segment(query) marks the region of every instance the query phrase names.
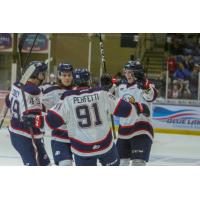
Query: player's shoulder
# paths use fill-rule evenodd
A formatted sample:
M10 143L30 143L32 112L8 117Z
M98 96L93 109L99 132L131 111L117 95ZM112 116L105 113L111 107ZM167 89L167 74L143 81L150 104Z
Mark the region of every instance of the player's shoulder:
M104 91L103 88L99 87L91 88L87 88L83 87L85 88L79 88L75 90L69 90L65 91L61 97L62 100L70 96L75 95L90 94L95 92L99 92L103 91L102 92Z
M65 98L70 96L73 95L78 95L78 90L67 90L62 94L61 99L61 100L65 99Z
M27 93L28 93L32 95L39 95L41 92L40 88L36 85L30 82L28 82L24 85L23 90ZM12 85L16 88L14 89L18 89L21 90L22 88L22 86L20 82L18 81L17 81Z
M85 89L84 88L79 90L79 93L82 94L90 94L98 92L98 93L102 93L106 92L104 88L102 87L98 87L100 86L96 87L92 87Z
M43 94L47 94L56 90L57 90L61 89L59 85L52 85L43 90Z

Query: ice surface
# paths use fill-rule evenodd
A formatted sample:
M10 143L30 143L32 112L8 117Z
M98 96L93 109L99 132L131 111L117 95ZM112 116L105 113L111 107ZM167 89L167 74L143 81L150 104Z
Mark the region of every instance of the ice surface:
M198 136L181 135L167 134L161 134L155 133L154 145L153 143L150 159L148 165L155 166L177 166L175 165L184 166L191 166L200 165L200 137ZM8 131L6 128L0 129L0 166L18 166L23 164L20 157L11 144ZM50 157L52 162L53 162L52 158L52 154L50 144L50 137L46 135L45 140L45 146Z

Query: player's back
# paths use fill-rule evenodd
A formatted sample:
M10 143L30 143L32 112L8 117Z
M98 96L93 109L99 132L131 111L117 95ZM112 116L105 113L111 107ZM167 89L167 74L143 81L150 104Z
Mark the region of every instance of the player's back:
M112 146L112 137L109 120L111 110L109 102L107 100L106 92L100 89L96 88L95 89L91 89L77 90L65 93L64 98L64 104L68 111L66 117L68 122L67 124L69 136L72 144L72 150L81 155L81 153L88 153L88 155L98 155L98 151L103 151L107 152Z
M11 123L9 127L10 132L14 132L27 137L31 137L28 129L24 127L22 120L22 117L25 112L27 113L40 114L42 110L42 104L40 98L41 92L39 88L35 85L29 82L25 85L23 89L24 89L25 99L26 97L27 109L25 106L24 100L22 94L21 85L17 82L13 84L9 97L10 110L11 114ZM35 128L33 128L35 134L39 136L40 135L41 137L41 133L39 129Z

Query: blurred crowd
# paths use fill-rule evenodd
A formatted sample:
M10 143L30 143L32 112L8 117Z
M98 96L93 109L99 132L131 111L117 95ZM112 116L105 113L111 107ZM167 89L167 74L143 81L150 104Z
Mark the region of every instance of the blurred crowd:
M167 64L169 73L168 90L168 98L179 99L197 99L198 97L198 75L200 67L200 63L194 56L190 55L184 56L185 55L177 56L172 56L167 59Z
M168 33L166 37L165 50L169 52L172 55L182 55L186 56L190 55L195 56L200 56L200 34L192 34L174 33Z
M168 90L168 98L179 99L198 99L198 75L200 68L200 34L187 34L175 33L171 33L166 35L166 39L165 50L171 55L167 59L165 64L168 68L169 73Z

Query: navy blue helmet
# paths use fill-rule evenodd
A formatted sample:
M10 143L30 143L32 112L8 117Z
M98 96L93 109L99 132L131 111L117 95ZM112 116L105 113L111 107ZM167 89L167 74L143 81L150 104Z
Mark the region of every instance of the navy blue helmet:
M73 66L72 65L68 63L63 63L63 62L59 64L57 70L59 73L64 72L73 72Z
M126 64L124 65L124 69L134 70L133 71L135 70L139 70L144 69L143 65L138 61L137 60L135 61L130 61Z
M85 69L75 69L74 72L74 80L75 84L80 85L89 83L90 79L90 73L87 69L83 68Z
M132 70L134 73L135 78L140 80L145 78L145 74L143 65L138 61L137 60L135 61L130 61L126 64L124 66L124 70Z
M39 74L39 73L44 72L46 72L48 67L47 68L47 64L45 62L41 61L32 61L28 66L29 68L29 66L34 64L35 65L35 69L30 78L37 78Z

